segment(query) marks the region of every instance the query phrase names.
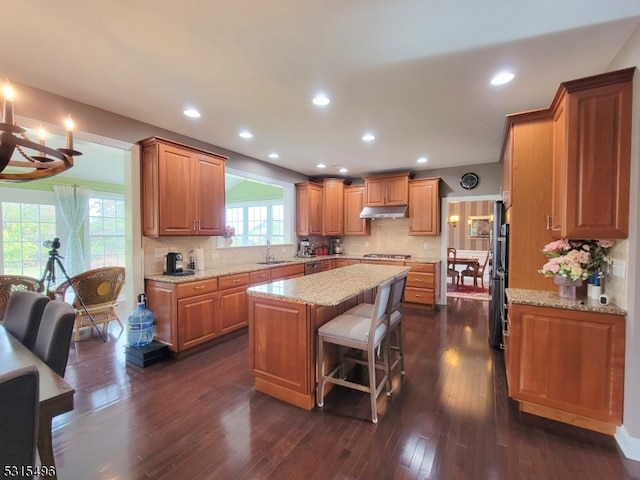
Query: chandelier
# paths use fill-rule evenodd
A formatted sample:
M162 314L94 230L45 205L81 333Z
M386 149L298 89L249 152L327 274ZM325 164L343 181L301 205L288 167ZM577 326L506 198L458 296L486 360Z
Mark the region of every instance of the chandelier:
M25 129L14 123L14 112L13 108L14 90L6 80L2 92L3 96L2 123L0 123L0 180L19 182L49 177L67 170L73 166L73 157L83 154L73 149L73 131L74 125L70 115L65 122L66 133L65 138L65 148L52 148L45 145L46 132L41 128L38 132L39 140L36 142L29 139ZM11 159L16 151L21 158ZM6 167L15 167L6 172Z

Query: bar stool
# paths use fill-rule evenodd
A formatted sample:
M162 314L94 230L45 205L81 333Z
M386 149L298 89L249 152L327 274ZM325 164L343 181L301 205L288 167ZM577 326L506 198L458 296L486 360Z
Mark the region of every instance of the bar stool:
M400 310L403 303L404 296L407 280L408 272L406 272L395 277L394 276L391 299L388 305L389 331L389 338L388 345L389 349L398 352L397 357L390 366L390 374L395 368L399 366L401 375L405 375L404 363L403 344L402 321L402 316ZM347 314L365 317L370 317L374 304L362 303L344 312ZM394 336L396 342L392 341Z
M387 347L382 349L383 364L376 362L376 350L380 351L383 344L387 340L388 326L388 319L387 310L391 294L393 278L379 285L375 301L369 318L345 313L336 317L320 327L318 331L318 374L319 378L316 394L317 404L321 409L324 405L324 387L327 382L365 392L370 394L371 410L371 417L374 424L378 422L377 407L377 398L382 389L387 385L387 395L389 395L389 356ZM367 366L368 372L368 384L363 384L347 380L345 367L346 361ZM326 343L337 345L340 350L340 362L329 372L325 374L324 349ZM362 352L366 352L366 360L353 356L349 356L344 353L345 348L353 349ZM376 369L383 370L382 378L377 382Z

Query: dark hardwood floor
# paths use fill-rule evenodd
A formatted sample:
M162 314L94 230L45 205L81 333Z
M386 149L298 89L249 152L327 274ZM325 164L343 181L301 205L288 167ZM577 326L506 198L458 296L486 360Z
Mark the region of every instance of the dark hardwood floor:
M324 409L307 412L254 391L248 363L248 337L247 333L179 361L168 360L143 369L126 364L124 352L125 335L113 324L104 344L95 332L84 329L81 341L72 346L66 380L76 387L75 410L54 420L53 444L60 479L393 479L640 479L640 464L626 459L618 449L614 438L519 412L515 403L507 398L503 354L490 348L487 341L488 302L449 298L449 305L437 311L403 309L406 356L406 377L394 376L393 396L379 398L380 418L378 425L371 424L368 397L360 392L336 389L326 397Z

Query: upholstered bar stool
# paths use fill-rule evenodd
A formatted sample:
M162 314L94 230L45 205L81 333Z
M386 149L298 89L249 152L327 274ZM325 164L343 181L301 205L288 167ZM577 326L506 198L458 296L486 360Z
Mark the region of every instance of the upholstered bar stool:
M371 417L374 424L378 422L377 407L377 397L386 384L388 395L389 361L388 348L382 348L383 364L376 362L376 350L380 350L387 337L388 330L387 311L392 289L393 278L378 286L375 303L369 317L364 317L345 313L336 317L319 328L318 333L318 384L316 394L317 404L321 409L324 405L324 387L327 382L369 393L371 405ZM346 362L365 365L368 370L368 384L347 380L345 366ZM325 344L335 344L341 351L339 364L326 374L324 356ZM366 360L343 354L346 348L366 353ZM379 380L375 373L377 369L383 370L383 374Z
M403 303L404 295L407 281L408 271L395 277L393 281L391 296L387 312L389 320L389 338L387 344L390 350L394 350L398 353L397 357L390 365L390 373L399 366L401 375L405 375L404 363L403 344L402 321L402 316L400 310ZM369 317L375 305L367 303L361 303L344 313L354 315L365 317Z

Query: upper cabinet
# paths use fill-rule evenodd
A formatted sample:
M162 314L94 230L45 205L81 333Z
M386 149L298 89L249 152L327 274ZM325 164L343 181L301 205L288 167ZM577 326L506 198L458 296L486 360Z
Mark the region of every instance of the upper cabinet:
M440 232L439 199L439 178L425 178L423 179L412 180L408 182L409 227L409 235L437 236Z
M326 236L339 236L343 235L343 201L344 180L337 178L326 178L323 184L323 210L322 215L323 219L322 224L322 234Z
M344 218L343 231L344 235L363 236L370 235L370 219L364 219L360 218L360 213L364 205L364 193L365 187L362 185L357 185L353 186L344 186Z
M408 195L409 173L401 173L399 174L392 174L364 177L365 185L365 206L385 206L408 205Z
M225 190L224 185L226 157L157 137L153 137L140 142L142 149L141 178L143 235L149 236L180 235L200 235L215 236L224 234L225 206Z
M316 183L312 182L296 183L296 234L300 236L322 235L323 227L323 187Z
M502 153L504 173L503 178L509 178L509 188L503 188L503 198L507 207L508 222L511 226L509 237L509 286L515 288L542 290L558 290L551 279L536 272L545 260L540 250L546 244L553 240L548 224L552 192L550 177L552 166L553 140L552 142L553 122L552 112L548 109L509 115L506 120L505 135Z
M564 83L560 87L552 104L553 126L552 204L550 222L550 228L555 237L572 238L598 238L619 239L628 237L632 100L632 80L636 68L622 70Z

